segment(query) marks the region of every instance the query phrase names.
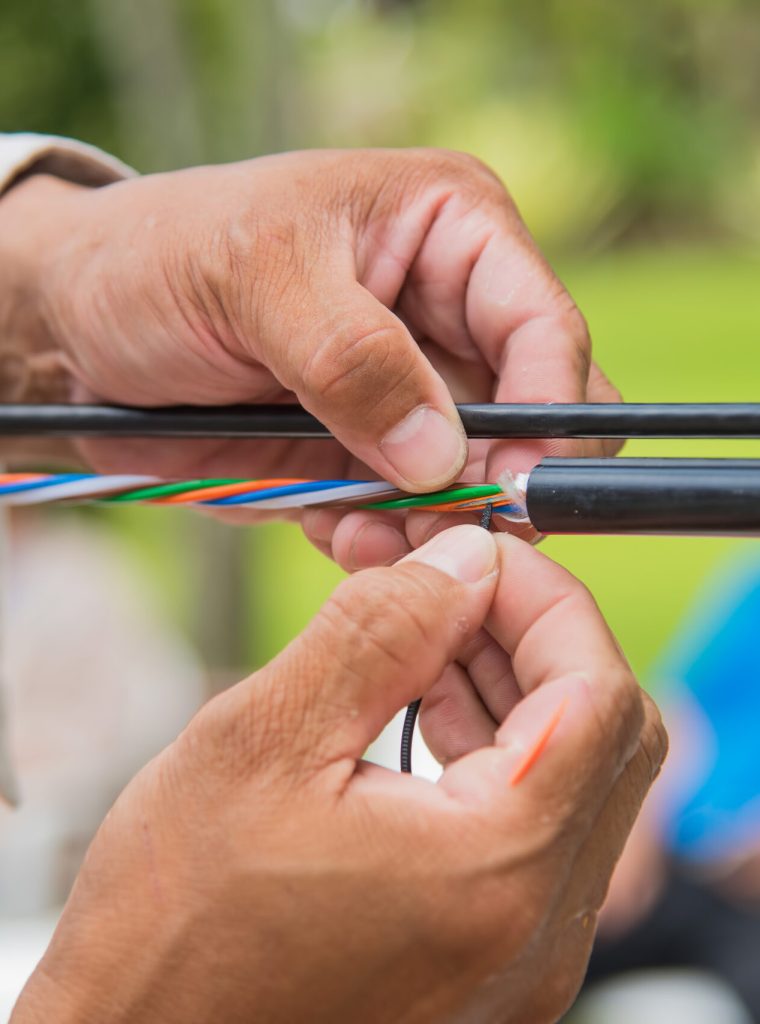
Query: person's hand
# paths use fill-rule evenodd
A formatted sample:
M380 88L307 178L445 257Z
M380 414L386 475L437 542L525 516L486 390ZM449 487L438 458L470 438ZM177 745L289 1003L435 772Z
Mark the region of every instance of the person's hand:
M589 443L471 443L469 450L454 405L455 401L615 401L618 395L590 363L590 342L584 319L533 243L503 185L473 157L437 150L303 152L139 178L92 190L40 175L23 181L0 200L0 276L38 350L63 351L78 396L137 405L299 401L329 427L339 442L90 442L82 448L96 468L174 476L379 477L412 491L438 488L458 478L495 480L505 467L526 470L543 455L596 449ZM314 512L304 518L308 536L349 570L393 560L411 548L400 515Z
M368 570L344 581L307 630L265 669L208 703L176 742L139 774L118 800L94 841L50 948L21 996L12 1024L86 1022L283 1022L550 1022L566 1009L581 982L608 879L644 796L663 759L666 743L658 715L643 695L587 590L558 566L523 541L463 525L440 536L393 567ZM362 753L396 711L422 694L427 740L447 764L437 784L368 764Z

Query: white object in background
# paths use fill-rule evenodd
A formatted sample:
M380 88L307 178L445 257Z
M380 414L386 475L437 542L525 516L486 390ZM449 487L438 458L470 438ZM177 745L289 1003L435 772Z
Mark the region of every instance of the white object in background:
M406 708L396 715L373 744L368 748L366 759L381 766L398 770L400 763L400 745L402 729ZM440 777L442 769L425 744L417 725L415 729L412 747L412 764L413 774L434 781Z
M577 1020L580 1024L753 1024L751 1016L732 989L716 976L697 970L675 970L664 969L628 973L595 986L578 1004L567 1024Z
M31 973L44 952L54 931L59 911L55 910L43 915L26 918L10 918L0 919L0 1022L6 1024L25 980Z
M14 812L0 806L0 959L3 999L17 996L50 934L51 909L63 904L89 840L118 793L143 764L176 737L205 696L205 676L194 653L162 614L143 571L134 565L117 536L103 531L95 521L81 522L70 517L43 518L24 512L16 518L3 573L9 579L5 629L5 657L10 746L19 781L20 805Z

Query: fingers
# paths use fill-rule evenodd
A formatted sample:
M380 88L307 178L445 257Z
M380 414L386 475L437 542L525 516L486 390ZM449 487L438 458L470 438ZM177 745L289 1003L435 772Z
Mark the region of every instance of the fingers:
M410 510L405 519L405 530L407 538L412 547L417 547L426 542L438 533L452 525L467 522L479 522L483 512L471 513L459 513L416 510ZM512 522L498 515L494 515L491 524L491 529L496 532L508 532L512 535L530 543L536 543L540 538L530 524Z
M445 201L441 202L410 269L399 302L403 315L419 336L434 340L444 351L466 363L481 357L497 382L490 398L498 402L577 402L586 400L591 345L587 326L576 306L536 246L506 190L489 170L471 158L453 154L439 154L439 175L455 183ZM486 476L495 480L505 468L527 470L545 454L559 454L563 449L578 455L582 447L579 443L505 442L491 447Z
M443 766L479 748L491 745L494 741L497 724L473 686L468 673L458 664L451 664L426 694L420 709L420 729L426 744L437 761Z
M494 402L551 402L572 403L586 401L591 345L585 322L567 296L561 301L547 300L550 311L536 314L516 328L508 338L503 349L494 398ZM522 440L495 442L489 450L486 472L488 479L498 479L507 467L513 471L527 471L544 456L580 455L585 453L583 443L575 440L554 439L545 441Z
M618 849L622 826L614 823L630 820L631 810L639 807L664 757L666 746L661 726L645 721L639 696L638 730L632 727L634 754L618 741L619 729L614 734L602 724L589 680L576 674L544 685L521 702L497 733L495 746L475 751L446 768L440 784L453 797L476 812L488 831L511 837L513 855L522 851L530 861L530 870L540 873L566 869L592 831L621 774L633 758L638 769L632 775L620 813L600 825L604 849ZM646 732L646 772L635 752Z
M401 707L425 693L483 623L495 588L498 565L494 536L474 526L452 530L390 568L369 570L344 581L308 628L275 660L240 687L234 714L240 720L244 735L254 734L253 756L257 756L259 723L268 723L266 732L275 751L285 750L289 764L298 761L300 753L312 766L361 757L369 744Z
M496 402L578 402L586 399L590 363L591 341L585 320L531 238L508 195L503 190L484 204L491 227L490 236L471 265L464 302L466 324L474 343L490 365L496 377L496 387L491 399ZM560 454L565 448L577 454L580 446L574 442L513 441L494 444L489 451L486 473L488 479L497 479L505 468L523 471L535 464L543 455Z
M499 537L502 571L486 628L511 656L516 678L525 696L499 729L494 747L477 751L451 766L443 776L443 786L464 801L487 807L493 820L500 816L517 829L536 819L545 823L550 837L569 831L583 835L608 796L615 781L639 745L643 721L640 690L591 596L579 582L535 549L510 537ZM659 766L665 746L655 735L650 742L652 764Z
M400 320L368 291L349 276L348 267L316 285L307 300L302 294L286 301L297 313L271 335L267 345L268 361L279 380L297 395L302 404L326 425L342 444L379 474L405 490L416 492L445 486L456 478L467 460L467 440L448 389Z
M586 738L590 744L585 760L604 776L607 771L611 780L627 761L637 744L642 716L640 691L619 647L588 590L567 571L532 547L507 536L498 539L501 554L504 584L497 588L487 626L496 641L510 654L517 681L523 693L536 693L561 679L576 678L586 681L577 698L581 706L593 709ZM519 714L536 714L536 705L529 712L527 701L522 703L502 727L505 736L520 725Z
M510 658L485 630L480 630L459 655L458 664L450 666L425 696L420 710L420 729L429 748L439 762L446 764L479 747L492 744L497 727L515 706L521 697L512 669Z
M458 659L459 664L466 670L472 683L489 713L497 723L501 723L517 703L522 696L517 683L509 656L484 628L465 646Z
M364 511L349 512L326 509L305 514L302 519L303 530L312 542L323 544L338 564L347 571L351 572L380 565L390 565L411 551L411 547L403 531L403 516L396 512Z
M527 693L548 681L574 673L584 674L599 692L600 705L610 704L608 711L613 718L625 715L631 695L631 672L615 638L608 627L588 589L565 569L533 547L508 535L499 535L497 542L500 550L503 573L487 623L488 631L511 657L516 677L522 691Z

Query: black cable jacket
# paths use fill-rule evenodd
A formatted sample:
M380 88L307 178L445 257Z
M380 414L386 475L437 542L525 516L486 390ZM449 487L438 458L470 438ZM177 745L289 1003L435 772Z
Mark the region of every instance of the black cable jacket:
M544 459L529 475L526 494L528 517L539 532L549 534L627 534L760 535L760 460L680 459Z
M465 404L458 407L466 432L472 438L648 437L653 438L697 437L729 437L760 438L760 403L736 404L655 404L543 405ZM330 437L328 429L298 405L268 405L142 409L110 406L42 405L5 405L0 405L0 435L283 438Z

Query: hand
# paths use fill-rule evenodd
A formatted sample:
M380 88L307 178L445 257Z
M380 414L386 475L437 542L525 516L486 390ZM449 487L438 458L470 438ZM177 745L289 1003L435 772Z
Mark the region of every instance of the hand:
M148 442L88 443L81 448L97 468L175 475L382 476L410 491L433 489L460 477L495 480L506 466L526 470L544 454L596 449L588 443L475 442L468 449L454 401L614 401L618 395L595 369L589 377L590 343L584 319L537 250L505 189L492 173L472 158L442 150L301 152L140 178L93 190L37 175L21 183L0 202L0 281L12 271L18 283L7 290L22 303L38 348L63 352L78 396L139 405L299 401L330 427L339 442ZM343 513L312 513L305 519L308 535L350 570L399 557L411 548L400 516L354 513L342 524Z
M664 756L665 741L657 713L641 692L588 592L562 569L516 538L464 526L447 532L393 567L372 570L345 580L308 629L266 668L207 704L177 741L137 776L119 799L96 837L49 950L22 995L12 1022L185 1022L391 1022L550 1022L564 1011L581 982L606 884L639 807ZM369 765L361 754L398 709L422 693L428 740L448 761L438 785ZM450 725L473 722L460 758Z

